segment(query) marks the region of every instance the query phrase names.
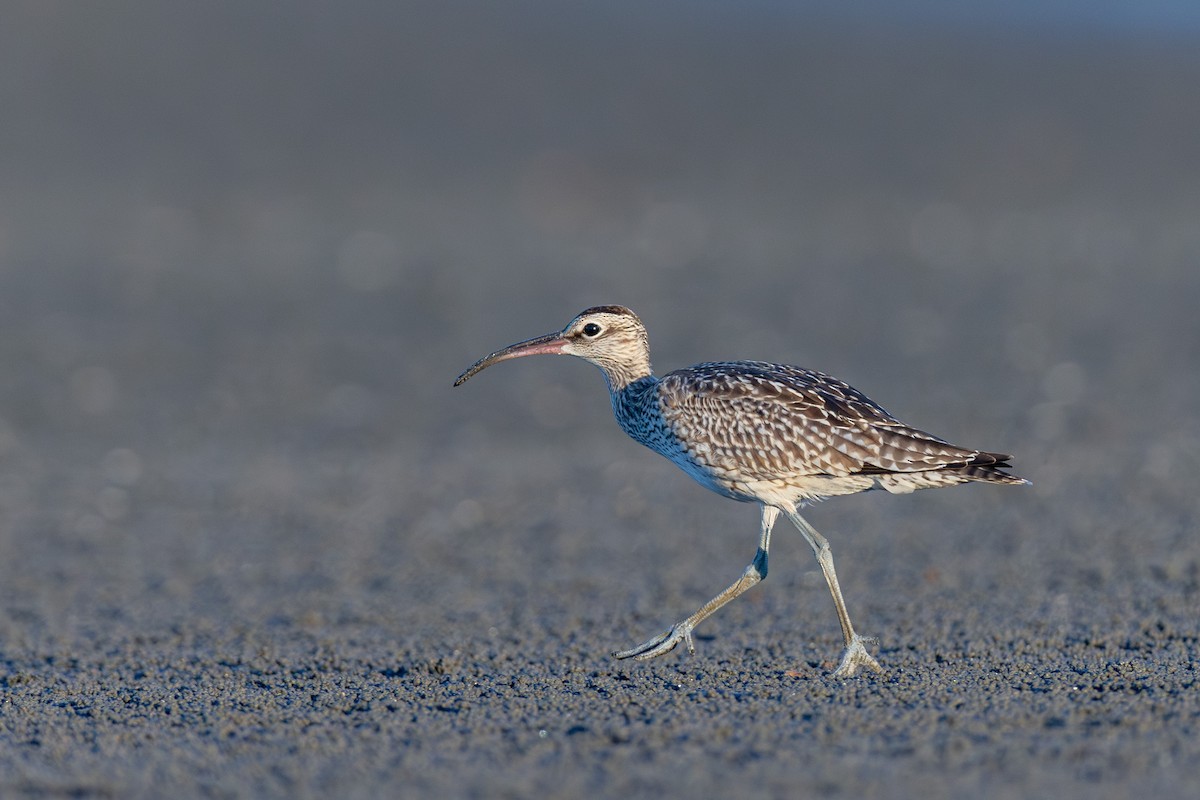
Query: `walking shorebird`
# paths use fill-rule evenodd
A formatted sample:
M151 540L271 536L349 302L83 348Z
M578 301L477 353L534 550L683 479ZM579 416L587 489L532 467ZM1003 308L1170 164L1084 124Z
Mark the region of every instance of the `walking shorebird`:
M651 659L669 652L682 642L693 652L692 630L703 620L767 576L770 533L781 512L801 531L814 551L833 598L846 646L835 675L847 678L863 668L882 674L883 670L854 630L840 589L828 541L798 514L800 509L823 498L879 488L898 494L973 481L1015 485L1028 482L1007 472L1011 455L961 448L898 421L862 393L831 375L787 365L750 361L704 363L656 377L651 368L646 328L632 310L619 306L598 306L583 311L560 331L513 344L478 361L455 380L456 387L493 363L536 354L575 355L597 366L605 376L617 422L630 437L674 462L703 486L734 500L759 503L761 513L760 539L755 557L739 579L687 618L641 644L612 654L616 659Z

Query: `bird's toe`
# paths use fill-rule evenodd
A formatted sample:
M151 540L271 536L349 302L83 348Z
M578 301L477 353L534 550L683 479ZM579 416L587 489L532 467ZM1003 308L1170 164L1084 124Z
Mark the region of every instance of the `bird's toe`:
M875 658L867 652L863 642L870 641L855 634L844 652L838 668L834 673L834 677L847 678L856 674L861 667L880 675L884 675L884 670Z
M619 660L632 658L636 660L647 660L664 655L677 647L680 642L685 642L689 653L694 653L695 650L691 635L691 626L686 623L680 623L665 632L629 649L613 652L611 656Z

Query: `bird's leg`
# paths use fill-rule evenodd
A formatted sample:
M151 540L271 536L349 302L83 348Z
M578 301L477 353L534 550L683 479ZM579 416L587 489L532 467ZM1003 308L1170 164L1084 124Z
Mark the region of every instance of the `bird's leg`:
M700 608L688 618L676 624L665 632L629 649L612 653L613 657L619 659L633 658L637 660L646 660L663 655L676 647L681 641L685 643L690 654L695 650L691 634L694 627L726 604L765 578L768 570L768 553L771 530L779 514L779 509L772 506L762 505L760 543L754 559L738 580Z
M861 666L882 675L884 670L866 650L864 644L867 640L855 633L838 583L831 550L828 541L795 511L786 509L784 511L788 518L800 531L813 549L823 572L833 598L843 633L845 648L840 664L834 674L837 678L853 676Z

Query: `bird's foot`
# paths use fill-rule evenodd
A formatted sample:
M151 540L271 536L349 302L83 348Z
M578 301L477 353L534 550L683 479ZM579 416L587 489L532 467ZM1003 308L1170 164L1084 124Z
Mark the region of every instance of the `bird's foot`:
M875 640L854 634L850 643L845 649L839 666L834 673L834 677L847 678L856 674L861 666L879 675L883 675L884 671L875 658L867 652L864 643Z
M695 652L691 633L693 625L685 620L677 624L667 631L627 650L615 651L610 655L619 660L631 658L638 660L646 660L664 655L674 649L681 642L685 642L689 655Z

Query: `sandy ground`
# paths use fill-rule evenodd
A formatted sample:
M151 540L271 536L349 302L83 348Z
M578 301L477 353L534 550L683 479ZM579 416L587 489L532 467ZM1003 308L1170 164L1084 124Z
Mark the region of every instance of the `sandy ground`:
M1200 789L1200 544L1195 476L1199 464L1200 62L1186 35L887 24L769 9L556 12L538 4L503 13L486 4L364 4L279 16L233 4L127 6L108 15L37 3L24 6L2 31L4 118L0 210L0 797L657 796L1194 797ZM755 554L757 511L710 494L615 428L598 374L580 361L543 358L501 365L452 390L453 377L482 354L556 327L594 303L627 303L646 319L659 371L703 360L752 357L805 364L846 378L904 420L961 444L1011 452L1031 488L972 486L895 498L879 493L831 501L806 515L831 540L850 611L889 674L833 680L841 633L812 552L784 522L776 528L769 579L699 628L696 650L636 665L608 658L684 616L734 579Z

